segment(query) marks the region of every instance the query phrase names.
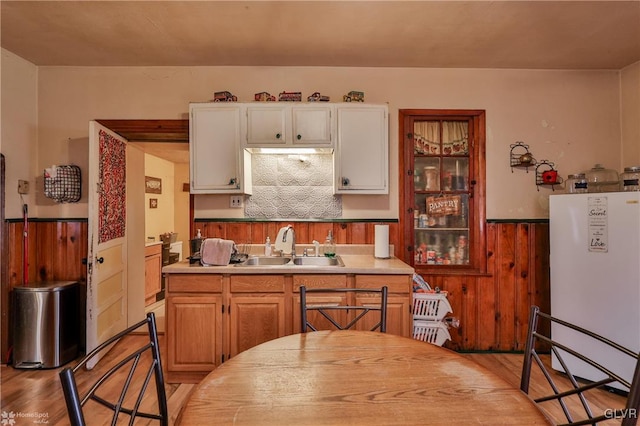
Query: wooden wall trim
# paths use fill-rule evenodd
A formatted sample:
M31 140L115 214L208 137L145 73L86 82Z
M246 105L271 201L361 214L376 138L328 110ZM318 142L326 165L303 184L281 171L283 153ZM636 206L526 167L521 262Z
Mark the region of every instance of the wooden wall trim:
M3 154L0 154L0 309L1 313L0 320L0 354L2 354L2 362L4 362L4 354L8 353L9 329L8 323L9 301L9 290L7 276L7 264L6 260L8 255L8 242L6 238L5 207L5 158Z

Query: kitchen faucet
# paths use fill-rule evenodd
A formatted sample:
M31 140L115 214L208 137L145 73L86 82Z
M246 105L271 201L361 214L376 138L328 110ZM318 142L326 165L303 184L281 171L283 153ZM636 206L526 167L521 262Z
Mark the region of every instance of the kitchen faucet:
M296 242L295 231L292 225L288 225L285 232L283 233L283 237L282 241L283 243L287 241L287 236L289 233L290 230L291 232L292 237L291 246L291 255L292 259L295 258L296 254L295 246Z

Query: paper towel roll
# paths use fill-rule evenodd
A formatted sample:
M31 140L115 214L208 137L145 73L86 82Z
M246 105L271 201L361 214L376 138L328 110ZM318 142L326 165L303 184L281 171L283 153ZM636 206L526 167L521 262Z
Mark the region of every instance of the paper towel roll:
M374 257L377 258L386 259L390 258L389 243L389 225L375 225L375 242Z

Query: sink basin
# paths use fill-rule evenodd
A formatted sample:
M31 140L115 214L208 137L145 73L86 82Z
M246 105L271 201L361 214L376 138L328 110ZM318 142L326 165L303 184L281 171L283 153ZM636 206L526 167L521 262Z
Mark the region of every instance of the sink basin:
M247 267L254 266L258 267L279 266L311 266L324 267L328 266L343 267L344 263L340 257L338 256L333 258L323 257L295 257L292 262L290 257L249 257L246 261L236 264L237 267Z
M245 261L241 263L236 264L236 266L276 266L288 264L291 260L290 258L282 257L250 257Z
M338 266L342 267L344 264L339 256L333 258L325 257L296 257L293 261L294 265L309 266Z

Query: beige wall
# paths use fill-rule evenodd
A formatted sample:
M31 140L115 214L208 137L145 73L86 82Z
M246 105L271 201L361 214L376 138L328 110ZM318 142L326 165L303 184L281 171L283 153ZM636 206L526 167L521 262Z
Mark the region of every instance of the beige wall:
M174 184L174 229L178 234L178 239L183 242L182 253L184 258L190 255L189 240L194 237L190 235L189 228L190 223L189 210L189 192L183 191L183 184L189 184L189 164L185 163L175 163L174 168L175 175Z
M640 165L640 61L621 70L621 106L622 160L621 169L627 166Z
M509 164L509 145L520 140L530 145L535 158L553 161L562 176L590 168L597 162L618 170L622 165L621 105L631 104L631 115L639 109L635 100L621 102L619 71L425 69L284 67L100 67L39 67L38 72L38 137L40 154L33 170L39 170L48 164L64 162L69 151L69 141L86 138L88 121L92 119L166 119L187 118L188 102L210 100L216 90L231 90L242 102L251 100L254 93L265 90L273 94L283 91L299 90L306 94L317 90L337 101L349 90L363 90L369 103L388 102L390 111L390 196L343 196L344 217L395 218L398 213L398 108L455 108L486 109L487 115L487 218L547 218L549 187L537 190L533 173L520 170L511 171ZM196 200L196 216L201 217L236 217L240 211L228 208L228 196L198 196ZM60 206L40 206L41 216L86 217L87 208L85 199L61 212ZM14 144L23 143L24 136L10 142ZM636 76L637 72L632 69L627 75ZM635 140L624 146L634 146Z
M174 194L175 190L174 181L175 172L173 163L163 159L151 155L145 154L145 175L161 179L162 183L162 194L145 193L145 237L155 237L155 241L159 241L159 235L168 232L174 232ZM149 207L150 199L158 199L158 207L153 209Z
M35 65L7 51L2 48L0 60L1 73L0 134L0 150L5 156L6 163L5 176L6 187L5 192L6 207L5 214L6 218L22 217L22 205L27 203L29 210L29 215L34 216L37 211L34 204L36 187L35 182L36 175L38 107L37 84L38 69ZM31 186L29 194L21 196L17 193L18 180L28 180Z

